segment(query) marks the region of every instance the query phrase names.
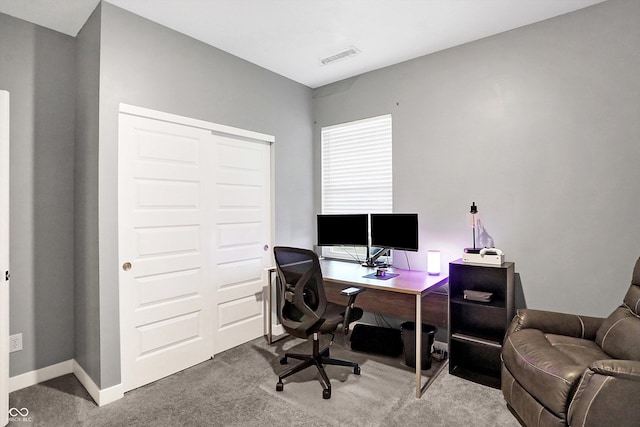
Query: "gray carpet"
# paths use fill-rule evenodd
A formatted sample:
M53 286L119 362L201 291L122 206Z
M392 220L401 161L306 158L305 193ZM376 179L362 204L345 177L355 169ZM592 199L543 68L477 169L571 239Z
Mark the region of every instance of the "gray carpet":
M331 356L356 362L361 366L361 375L355 375L352 368L337 366L326 366L326 371L332 385L332 398L323 402L318 402L322 397L322 388L318 371L314 366L283 380L285 386L282 392L275 391L276 376L270 376L261 384L260 388L292 405L304 408L319 418L327 418L340 425L353 424L355 420L372 419L383 419L392 412L404 395L415 395L415 369L405 366L403 357L387 357L352 351L344 345L332 345ZM423 384L437 373L443 364L434 360L430 369L423 371ZM299 353L311 353L311 347L307 341L288 350ZM282 367L277 371L282 371L300 362L291 359L288 365Z
M282 393L275 394L276 374L285 368L279 364L279 355L294 346L307 345L300 340L286 339L270 347L262 337L218 355L214 359L125 394L124 398L103 407L97 407L73 375L68 375L9 394L11 407L28 408L31 422L13 422L12 426L245 426L285 425L292 426L397 426L432 425L463 426L519 426L506 407L500 391L466 381L448 374L446 369L438 376L421 399L415 399L412 369L402 365L402 359L385 358L352 352L346 348L347 342L337 337L331 354L363 361L361 377L355 376L349 368L330 367L333 391L331 400L322 400L320 384L313 378L313 371L301 375L310 375L309 381L291 378ZM292 399L291 392L308 396L304 405ZM337 414L335 408L348 401L353 402Z

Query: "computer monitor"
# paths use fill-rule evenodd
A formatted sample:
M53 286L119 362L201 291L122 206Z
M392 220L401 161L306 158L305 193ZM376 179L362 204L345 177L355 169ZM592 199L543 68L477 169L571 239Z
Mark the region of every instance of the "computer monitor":
M418 251L418 215L414 213L386 213L384 214L371 214L371 246L389 249L393 249L411 251Z
M317 246L363 246L367 247L369 242L368 214L319 214L317 217Z

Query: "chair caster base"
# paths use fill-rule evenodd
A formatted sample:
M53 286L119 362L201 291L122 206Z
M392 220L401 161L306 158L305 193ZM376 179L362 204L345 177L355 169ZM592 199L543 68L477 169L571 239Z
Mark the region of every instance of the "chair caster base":
M276 385L276 391L280 392L283 391L283 384L282 382L278 382Z
M361 374L361 370L359 366L355 366L357 367L354 367L354 371L353 371L355 375L359 375Z
M287 357L282 357L280 360L280 364L283 365L287 364L288 362L288 361Z
M323 399L330 399L331 397L331 389L329 388L325 389L323 389L323 394L322 392Z

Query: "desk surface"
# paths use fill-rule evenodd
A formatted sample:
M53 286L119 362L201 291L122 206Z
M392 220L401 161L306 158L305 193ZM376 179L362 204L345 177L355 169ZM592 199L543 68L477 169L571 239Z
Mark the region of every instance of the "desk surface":
M364 267L357 263L326 259L320 261L324 281L353 286L358 286L385 291L415 295L424 295L444 284L448 279L448 274L441 274L437 276L432 276L423 271L407 270L394 268L387 271L390 273L400 274L397 276L386 280L371 278L365 278L364 276L375 272L375 268Z

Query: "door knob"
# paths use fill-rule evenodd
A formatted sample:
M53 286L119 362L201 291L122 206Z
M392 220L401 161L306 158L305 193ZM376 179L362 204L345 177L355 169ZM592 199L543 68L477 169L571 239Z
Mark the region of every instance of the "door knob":
M269 250L269 245L266 245L266 243L263 247L263 249L265 252Z
M124 271L128 271L132 268L132 264L129 262L125 262L122 266L122 267Z

